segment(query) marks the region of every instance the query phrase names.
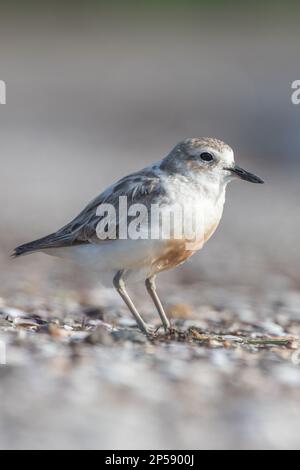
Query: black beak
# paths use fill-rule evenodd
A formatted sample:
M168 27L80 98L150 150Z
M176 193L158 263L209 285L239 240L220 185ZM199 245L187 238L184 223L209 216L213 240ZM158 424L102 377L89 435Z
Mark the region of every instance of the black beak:
M226 170L230 171L236 175L240 178L247 181L252 183L263 184L264 182L262 179L255 175L235 165L234 167L230 168L226 168Z

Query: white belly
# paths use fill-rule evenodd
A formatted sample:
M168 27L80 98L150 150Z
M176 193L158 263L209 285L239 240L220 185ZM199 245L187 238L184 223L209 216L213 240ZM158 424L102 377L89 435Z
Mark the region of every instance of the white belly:
M124 240L120 240L104 241L98 244L91 244L75 245L70 247L52 248L44 251L46 254L63 258L69 259L85 267L99 275L102 279L101 273L105 274L112 279L113 275L120 270L124 270L137 273L133 276L135 280L146 279L151 273L152 260L156 258L161 251L163 242L160 240L133 240L128 239Z

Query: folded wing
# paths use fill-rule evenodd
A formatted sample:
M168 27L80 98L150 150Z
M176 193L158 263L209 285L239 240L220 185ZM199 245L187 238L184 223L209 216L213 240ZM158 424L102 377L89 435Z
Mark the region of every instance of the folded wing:
M110 223L115 223L116 226L112 228L118 239L118 228L120 221L120 216L118 209L120 196L127 196L128 207L135 203L144 204L148 207L160 197L159 201L162 203L165 192L159 175L152 169L144 169L146 170L126 176L113 185L90 202L80 213L77 217L56 232L18 247L14 251L13 256L17 257L37 251L41 251L47 249L63 247L87 243L103 243L97 232L98 225L101 220L101 216L97 215L98 207L104 204L112 204L116 210L117 218Z

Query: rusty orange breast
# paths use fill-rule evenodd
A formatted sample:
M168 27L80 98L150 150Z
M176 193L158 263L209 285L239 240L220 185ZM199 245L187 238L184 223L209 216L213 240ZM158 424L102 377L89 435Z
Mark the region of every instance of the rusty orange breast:
M201 237L194 241L183 239L166 240L164 247L161 254L152 261L152 264L154 272L159 272L171 269L185 262L189 258L196 252L202 248L204 244L212 235L216 229L218 225L219 221L208 227L208 228Z

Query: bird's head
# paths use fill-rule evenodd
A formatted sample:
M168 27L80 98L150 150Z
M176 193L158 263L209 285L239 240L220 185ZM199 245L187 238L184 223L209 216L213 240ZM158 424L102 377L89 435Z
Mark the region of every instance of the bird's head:
M219 140L212 138L188 138L178 144L165 159L162 165L169 170L187 174L191 174L214 181L227 182L234 178L239 178L249 182L262 184L264 181L257 176L241 168L235 164L233 151L230 146Z

